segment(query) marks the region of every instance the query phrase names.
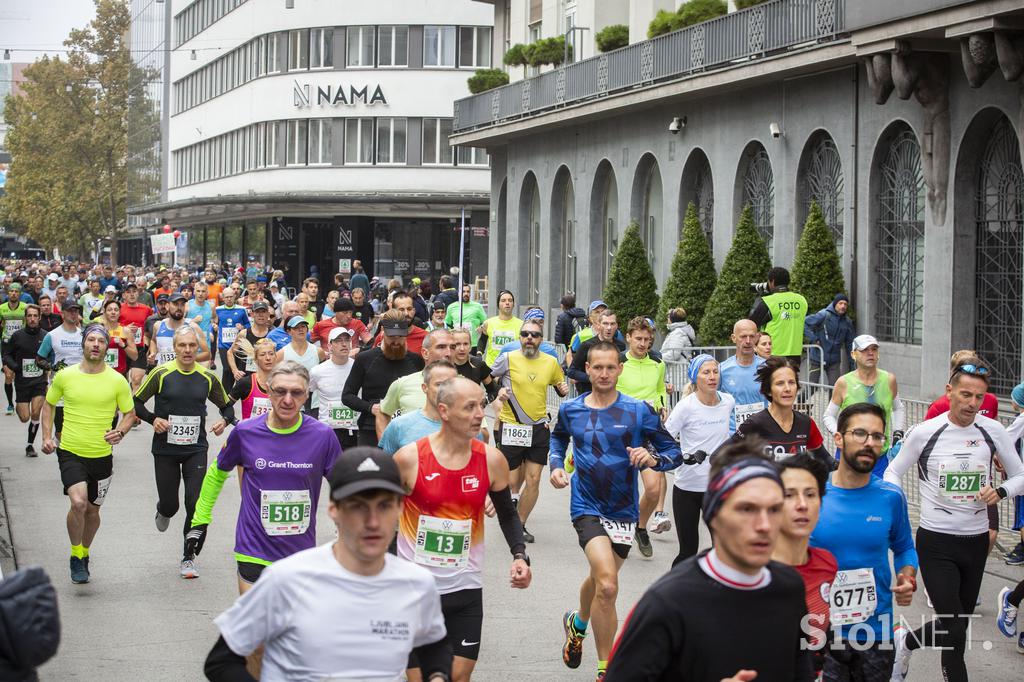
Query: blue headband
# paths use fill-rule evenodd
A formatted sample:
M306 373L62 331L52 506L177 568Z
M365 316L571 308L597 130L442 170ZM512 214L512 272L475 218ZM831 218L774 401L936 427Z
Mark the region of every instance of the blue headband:
M1024 383L1016 385L1011 392L1011 399L1013 403L1020 407L1024 407Z
M708 354L701 354L690 360L687 373L690 382L695 384L701 367L705 363L710 360L715 360L715 358Z
M543 310L538 308L534 308L527 311L524 315L524 320L532 320L536 319L543 320L545 319L545 315Z
M736 487L752 479L762 477L771 479L784 489L783 483L778 470L771 462L757 457L747 457L737 461L730 465L723 468L709 483L702 502L703 518L706 524L710 527L711 522L720 510L729 495Z

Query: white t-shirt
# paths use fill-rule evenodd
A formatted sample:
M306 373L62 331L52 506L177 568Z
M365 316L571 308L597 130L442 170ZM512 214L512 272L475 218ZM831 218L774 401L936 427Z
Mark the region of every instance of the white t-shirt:
M344 365L339 365L328 359L310 370L310 380L309 389L318 405L319 411L319 420L324 423L329 423L329 410L324 407L333 404L340 404L344 386L354 364L354 360L350 358Z
M432 574L428 570L387 553L383 570L375 576L360 576L343 569L334 556L330 543L284 558L265 569L257 583L214 621L231 650L239 655L249 656L260 644L265 644L261 681L339 679L400 680L412 648L442 640L446 635L439 597Z
M665 423L666 430L678 441L684 453L693 453L701 449L710 455L730 436L730 422L735 404L735 399L727 393L717 392L719 403L714 406L707 406L699 401L696 393L689 394L677 403ZM675 486L682 490L694 492L705 492L708 484L710 461L710 457L698 465L681 465L675 472Z

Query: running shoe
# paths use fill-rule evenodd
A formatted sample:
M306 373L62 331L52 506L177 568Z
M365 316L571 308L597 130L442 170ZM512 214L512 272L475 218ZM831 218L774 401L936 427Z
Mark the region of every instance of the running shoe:
M577 610L571 610L564 613L563 618L563 627L565 634L565 640L562 651L562 655L563 661L567 667L574 669L579 667L581 663L584 637L586 633L580 633L574 626L575 618L577 614Z
M89 573L84 561L82 558L72 556L70 559L70 569L71 579L74 584L84 584L89 582Z
M645 557L652 557L653 553L653 549L647 529L637 528L635 532L635 539L640 553Z
M913 652L906 647L906 642L909 632L905 627L899 625L895 627L893 634L893 639L895 647L895 654L893 667L890 682L904 682L909 673L910 659Z
M1017 629L1017 622L1018 608L1013 606L1007 601L1012 590L1008 587L1003 587L1000 592L997 600L1000 607L997 617L997 625L1000 631L1004 636L1013 638L1016 633Z
M26 457L38 457L37 452L32 444L28 444L25 451Z
M1017 644L1017 652L1023 654L1024 654L1024 632L1022 632L1018 635Z
M672 524L670 517L666 512L661 511L659 512L655 512L649 526L650 531L657 534L671 530Z
M1024 542L1019 542L1009 551L1004 553L1004 558L1008 559L1012 556L1020 554L1024 554Z
M1005 555L1005 563L1008 565L1024 565L1024 543L1018 543L1013 550Z
M14 407L10 405L7 406L5 414L8 416L12 416L14 413Z
M535 543L535 537L528 531L524 524L523 528L523 532L524 542L529 543Z
M160 514L159 510L159 506L157 504L157 510L155 516L155 523L156 527L159 532L165 532L169 525L170 517L166 517Z
M602 670L598 671L595 679L595 682L601 682L605 677L606 671Z
M180 563L180 576L184 579L194 579L199 577L194 557L184 557Z

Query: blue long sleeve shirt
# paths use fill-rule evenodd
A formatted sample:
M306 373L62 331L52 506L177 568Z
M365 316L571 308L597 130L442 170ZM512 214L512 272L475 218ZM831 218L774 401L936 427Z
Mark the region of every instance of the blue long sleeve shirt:
M891 640L893 621L893 604L891 586L894 580L888 554L892 552L892 564L898 571L907 566L918 567L918 559L908 515L905 497L899 488L874 476L865 487L854 489L838 488L829 481L822 502L819 520L810 540L811 546L825 549L835 555L839 571L871 567L875 580L877 603L875 613L864 622L874 631L874 642ZM842 635L845 640L853 627L863 630L863 624L842 626ZM855 633L855 640L863 642L866 638L866 632Z
M605 409L594 409L585 405L583 396L563 402L559 410L556 424L551 436L549 462L551 469L563 468L567 447L572 441L575 472L571 479L570 515L572 519L591 515L614 521L636 522L639 517L637 478L638 470L630 464L627 448L643 447L649 442L653 444L658 463L654 468L659 471L667 471L682 465L682 453L679 445L664 428L657 413L647 403L619 393L616 401Z

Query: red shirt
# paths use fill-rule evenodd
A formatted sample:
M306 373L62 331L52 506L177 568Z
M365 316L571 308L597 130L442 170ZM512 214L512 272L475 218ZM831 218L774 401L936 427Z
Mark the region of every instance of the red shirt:
M142 304L138 304L131 306L126 303L121 306L119 322L122 326L126 327L131 324L134 324L136 328L135 337L135 342L137 346L143 346L143 335L146 319L153 314L153 310L149 307Z
M407 348L408 352L417 355L421 354L423 341L427 333L424 329L414 325L409 327L409 332L407 338ZM376 337L373 344L375 347L381 345L383 332L380 332Z
M824 549L808 547L809 559L807 564L792 566L800 574L805 586L805 595L807 611L810 616L809 625L814 629L827 633L829 626L829 591L837 572L837 561L831 553ZM811 637L813 630L806 632L812 646L821 641L821 637Z
M328 339L330 332L335 328L339 326L333 317L316 323L311 331L310 340L315 343L319 342L322 348L327 351L329 346ZM352 319L345 327L354 332L353 341L353 346L357 346L368 333L367 329L363 323L358 320Z
M991 393L986 393L979 410L980 414L992 419L998 419L998 399ZM925 419L931 419L949 411L950 407L949 399L947 395L943 395L932 403L927 411Z

